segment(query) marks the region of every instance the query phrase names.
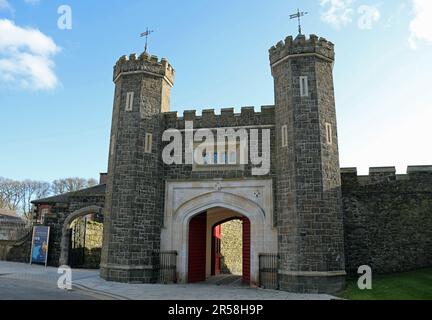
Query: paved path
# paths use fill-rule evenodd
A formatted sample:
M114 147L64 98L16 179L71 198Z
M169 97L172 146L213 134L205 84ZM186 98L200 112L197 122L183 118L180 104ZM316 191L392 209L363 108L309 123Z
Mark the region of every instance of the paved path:
M79 290L74 290L70 291L60 290L55 286L48 283L18 280L14 279L0 278L0 300L98 300L102 298L97 295L96 294Z
M220 285L215 285L210 283L165 285L159 284L125 284L105 281L99 277L98 271L90 270L74 269L72 277L73 284L73 288L104 296L108 298L142 300L257 300L325 300L334 299L334 297L329 295L313 294L297 294L280 291L246 287L236 287ZM57 268L15 263L0 261L0 282L6 279L25 280L32 284L35 282L40 282L56 286L58 277ZM3 289L0 285L0 294Z
M242 278L241 276L233 275L219 275L217 276L213 276L206 280L206 284L220 285L232 287L240 287L244 288L249 286L248 285L242 282Z

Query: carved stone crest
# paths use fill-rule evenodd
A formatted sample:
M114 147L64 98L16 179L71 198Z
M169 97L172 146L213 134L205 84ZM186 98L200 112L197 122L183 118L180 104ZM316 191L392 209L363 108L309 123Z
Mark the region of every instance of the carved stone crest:
M221 191L222 190L222 186L220 182L218 182L214 185L214 189L217 191Z

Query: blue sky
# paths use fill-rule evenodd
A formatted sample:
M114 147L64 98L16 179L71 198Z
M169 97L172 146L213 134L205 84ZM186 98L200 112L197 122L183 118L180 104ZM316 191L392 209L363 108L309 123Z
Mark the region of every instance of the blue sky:
M369 166L397 166L398 173L404 173L407 165L432 164L431 136L432 64L432 0L376 1L372 0L246 1L205 0L165 1L108 1L0 0L0 176L18 179L30 178L48 181L65 176L97 177L98 173L106 171L113 96L112 67L121 54L142 53L144 44L139 35L148 26L156 32L150 38L150 53L167 58L176 70L176 81L172 94L171 109L180 113L186 109L195 109L252 106L274 104L273 85L268 59L268 49L288 35L297 35L297 24L288 17L299 7L310 14L303 21L304 33L326 37L336 44L335 82L341 166L357 166L360 173L367 173ZM58 28L58 7L65 4L72 8L72 30L63 30Z

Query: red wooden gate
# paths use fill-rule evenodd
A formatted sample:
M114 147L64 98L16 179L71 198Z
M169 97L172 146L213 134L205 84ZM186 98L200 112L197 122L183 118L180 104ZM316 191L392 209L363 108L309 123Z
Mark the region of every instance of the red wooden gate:
M220 270L221 248L221 225L218 225L213 228L212 242L211 261L211 275L218 275L220 274Z
M198 215L191 219L189 227L189 239L188 262L188 282L191 283L198 282L206 280L206 237L207 217L207 213L202 214Z
M243 282L249 284L250 282L250 239L251 241L250 228L251 226L250 221L247 217L243 217L242 222L243 220L243 260L243 273L242 278Z

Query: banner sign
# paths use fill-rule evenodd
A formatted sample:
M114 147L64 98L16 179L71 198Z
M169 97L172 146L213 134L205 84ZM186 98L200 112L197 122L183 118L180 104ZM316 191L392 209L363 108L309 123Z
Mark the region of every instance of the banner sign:
M47 265L49 239L50 227L42 226L35 226L33 229L33 233L31 251L31 255L30 264L34 263Z

